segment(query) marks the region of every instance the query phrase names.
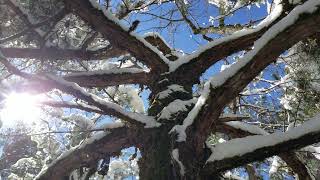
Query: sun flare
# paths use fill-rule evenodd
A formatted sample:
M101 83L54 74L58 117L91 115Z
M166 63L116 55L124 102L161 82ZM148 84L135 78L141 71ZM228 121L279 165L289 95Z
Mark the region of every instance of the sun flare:
M3 124L9 126L17 122L22 122L25 124L30 124L33 122L37 121L40 117L40 108L37 103L40 101L40 96L31 95L26 93L12 93L8 95L7 94L4 104L3 108L0 113L1 119L3 122Z

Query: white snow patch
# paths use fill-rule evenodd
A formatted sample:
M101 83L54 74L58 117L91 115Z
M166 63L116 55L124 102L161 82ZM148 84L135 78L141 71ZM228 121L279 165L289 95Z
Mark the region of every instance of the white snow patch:
M163 91L158 93L157 95L158 99L163 99L169 96L171 93L180 91L181 92L188 92L183 88L184 87L176 84L175 84L168 86L168 88L167 89Z
M192 104L196 102L196 98L193 99L185 101L178 99L177 99L169 104L168 106L163 108L163 109L160 113L159 119L169 119L175 114L179 112L187 111L188 110L187 107L192 105Z
M233 127L233 128L242 130L248 132L252 134L259 135L268 135L269 133L257 126L253 125L251 125L247 123L236 121L232 121L228 122L225 122L226 125Z
M179 151L176 147L176 149L173 149L172 154L173 159L177 162L180 168L180 173L183 177L185 173L185 168L183 164L179 159Z
M277 172L280 166L280 162L279 164L280 158L278 156L274 156L273 159L271 166L271 168L269 170L269 176L271 176Z
M302 148L303 151L307 151L313 153L313 154L316 158L320 160L320 147L318 146L319 147L313 146L308 146L304 148Z
M117 128L124 127L125 124L119 120L116 121L112 123L109 123L105 124L102 126L100 128L108 130L109 129L113 129Z
M202 91L201 95L198 99L197 102L193 108L188 114L188 115L183 122L183 124L181 125L176 125L171 129L169 133L176 132L178 135L177 143L178 142L186 141L187 136L186 135L185 131L189 125L190 126L192 124L195 118L206 101L210 91L210 83L206 82L208 83L205 83L204 88Z

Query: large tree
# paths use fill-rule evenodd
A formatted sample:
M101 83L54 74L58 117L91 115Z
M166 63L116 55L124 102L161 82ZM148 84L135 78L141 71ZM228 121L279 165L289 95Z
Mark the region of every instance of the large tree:
M248 117L238 114L244 106L254 107L255 111L247 110L252 116L284 119L283 113L266 112L258 114L262 107L243 102L253 101L248 97L250 85L262 77L261 72L280 57L288 59L288 50L299 42L308 46L308 41L318 43L320 28L320 0L278 0L270 1L240 0L188 1L176 0L132 1L60 0L1 0L0 40L1 46L2 81L15 80L15 84L2 82L1 89L37 93L44 93L53 98L40 102L51 109L46 112L56 118L62 117L50 111L57 109L74 109L91 113L80 113L76 119L78 124L70 131L65 133L73 133L73 137L64 136L57 139L69 138L68 144L46 165L35 178L43 180L73 178L88 178L97 172L101 173L101 164L108 164L110 157L117 156L124 148L135 147L142 153L138 162L140 179L218 179L227 171L244 165L250 177L255 178L254 168L249 164L277 155L295 172L300 179L312 179L310 172L296 152L302 148L320 141L320 116L316 115L306 122L293 120L296 127L281 133L268 125L264 130L244 122ZM177 28L182 25L201 41L201 47L195 52L185 54L173 48L157 33L140 34L135 31L140 27L144 27L151 20L145 17L151 17L153 30L169 27ZM232 15L242 17L237 12L249 6L265 2L266 13L262 19L252 19L240 24L228 20ZM135 108L137 92L137 88L150 90L147 109L145 114L141 108ZM232 64L220 72L214 74L204 82L200 79L206 71L222 61L230 63L231 58ZM111 117L119 120L106 126L99 127L95 124L98 118L91 114ZM206 6L215 8L207 10L213 25L202 25L199 14ZM255 92L262 94L281 84L281 80L275 83L263 80L274 85L269 88L264 84L263 89ZM230 140L223 143L212 143L219 133ZM310 86L317 90L320 84L314 83ZM58 130L46 134L64 133ZM227 112L234 112L228 116ZM82 124L78 123L82 117ZM59 149L57 144L54 149Z

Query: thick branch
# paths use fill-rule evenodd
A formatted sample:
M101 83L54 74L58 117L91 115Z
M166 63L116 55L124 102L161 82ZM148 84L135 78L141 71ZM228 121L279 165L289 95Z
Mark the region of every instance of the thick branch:
M113 21L107 18L103 13L103 12L98 10L93 7L89 1L85 0L67 0L69 1L64 1L68 9L72 11L80 17L85 21L89 23L93 28L102 34L104 38L108 39L109 42L114 46L118 48L128 52L139 60L145 63L154 70L163 70L167 68L161 57L154 51L148 47L142 42L135 37L130 35L129 31L126 31Z
M117 117L132 124L136 124L136 125L140 126L144 124L147 128L160 126L161 124L155 121L154 117L147 116L139 113L129 112L127 111L119 105L105 100L95 95L86 92L85 90L75 83L70 82L58 77L51 75L45 75L45 77L41 76L37 76L23 72L22 72L14 66L4 57L0 50L0 58L1 62L8 70L8 71L31 81L38 82L46 87L56 88L64 92L74 96L100 109L105 113L109 115Z
M238 122L236 123L232 122L232 124L223 123L223 124L217 126L216 130L219 132L227 134L231 137L234 138L238 138L255 135L265 135L268 133L258 127L254 128L256 127L252 125L242 125L246 123ZM278 155L294 172L298 175L299 179L302 179L311 180L311 178L307 168L301 160L296 156L295 152L291 151L287 152L285 152ZM238 127L233 125L236 124L234 125L241 124L238 126L243 128L236 128Z
M135 124L140 126L144 124L146 128L147 127L156 127L160 125L161 124L157 123L153 117L147 116L139 113L129 112L127 111L119 105L111 102L109 102L95 95L88 93L83 89L79 86L77 84L66 81L61 78L56 77L48 74L45 80L39 80L43 83L51 85L51 86L71 95L72 95L100 109L107 114L113 116L117 117L132 124Z
M148 73L145 72L136 68L120 68L122 69L117 69L113 71L87 72L89 73L75 73L68 75L64 77L63 78L68 81L74 82L84 87L100 87L113 86L123 84L141 84L145 85L149 84L152 80L152 74ZM135 69L139 71L133 73L129 71L125 72L125 69L129 70L131 69Z
M127 148L131 146L135 145L136 138L136 132L125 127L124 127L111 130L111 133L106 132L102 138L98 138L92 137L88 139L78 146L68 151L61 155L58 159L51 163L47 169L41 171L39 175L34 179L41 180L48 180L63 179L63 177L67 176L74 170L81 167L91 167L96 165L99 160L109 156L110 157L118 154L123 148Z
M300 126L288 131L284 133L281 132L268 135L261 135L249 136L245 138L235 139L228 141L225 143L218 144L212 147L212 153L206 164L204 171L205 173L209 173L231 169L251 162L262 160L266 158L271 156L280 154L284 152L290 152L295 149L298 149L318 142L320 141L319 114L317 116L306 122ZM222 150L228 150L226 151L220 151Z

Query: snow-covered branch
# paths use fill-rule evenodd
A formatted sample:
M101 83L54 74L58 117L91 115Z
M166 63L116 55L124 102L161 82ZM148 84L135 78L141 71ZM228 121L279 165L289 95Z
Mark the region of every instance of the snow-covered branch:
M304 147L308 145L313 144L320 141L320 116L318 113L315 117L304 123L298 127L291 129L286 132L279 132L268 135L257 135L245 137L243 138L233 139L224 143L217 144L211 147L212 153L207 161L206 167L206 171L223 171L229 169L251 162L261 160L265 158L285 152L290 151Z
M43 168L42 170L35 179L40 180L48 180L63 179L63 177L67 176L74 170L81 167L93 167L97 166L97 162L101 159L113 156L119 153L123 149L134 145L135 141L136 133L125 127L119 127L121 128L110 129L106 132L101 132L94 134L91 138L87 139L79 145L65 152L48 166Z
M67 8L76 14L102 34L112 45L118 48L125 50L135 57L139 60L145 63L153 69L166 69L167 67L164 61L168 61L168 59L158 50L144 39L135 34L129 31L129 27L127 27L122 23L115 17L106 9L104 9L94 0L90 2L86 0L68 0L64 1ZM94 8L88 8L92 6Z
M244 29L236 32L231 35L215 40L202 47L197 51L190 55L184 56L180 58L176 61L170 63L170 71L182 71L177 74L185 75L181 72L192 72L194 76L195 74L200 75L207 69L212 65L218 61L234 53L244 50L248 49L262 34L276 22L279 21L282 14L282 9L281 0L277 0L273 2L275 7L269 16L267 17L260 23L255 27L251 29Z
M48 83L54 87L62 91L72 95L100 109L107 114L113 116L117 117L131 123L136 124L144 124L146 128L147 127L157 127L161 125L152 117L144 115L139 113L129 112L125 110L119 105L115 103L109 102L93 94L91 94L85 91L85 90L75 83L70 82L58 77L51 75L47 75L46 79L47 83Z
M222 124L218 126L216 130L219 132L227 134L232 138L240 138L248 136L257 135L268 135L269 133L257 126L248 124L244 122L239 122L235 121L233 122L227 122ZM307 168L303 162L298 158L295 152L291 151L287 152L284 152L277 155L298 175L299 179L312 179Z
M139 113L129 112L125 110L119 105L115 103L109 102L93 94L87 92L77 84L72 82L67 81L59 77L52 75L47 75L44 77L37 76L22 72L10 63L6 58L0 51L0 59L2 64L12 73L32 81L36 81L45 86L58 89L64 92L74 96L98 108L105 113L109 115L117 117L130 123L140 125L144 124L146 128L157 127L161 125L157 121L152 117L144 115Z
M219 132L227 134L232 138L240 138L248 136L257 135L268 135L269 133L257 126L248 124L244 122L232 121L234 122L227 122L222 124L218 126L216 130ZM304 164L297 156L295 152L291 151L287 152L284 152L277 155L297 174L300 179L312 179L307 168Z

